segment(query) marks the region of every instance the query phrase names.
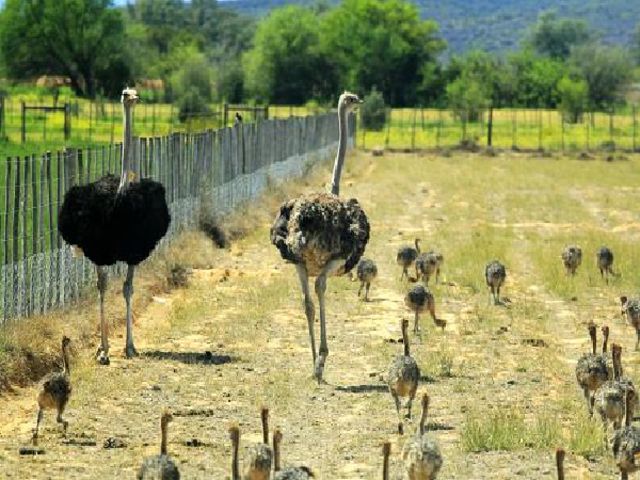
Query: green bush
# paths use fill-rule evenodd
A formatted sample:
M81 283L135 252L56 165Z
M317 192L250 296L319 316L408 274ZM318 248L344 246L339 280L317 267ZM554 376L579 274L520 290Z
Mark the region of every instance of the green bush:
M365 101L361 106L361 116L364 128L375 131L382 131L386 122L386 106L381 92L377 91L374 87L370 93L366 96Z

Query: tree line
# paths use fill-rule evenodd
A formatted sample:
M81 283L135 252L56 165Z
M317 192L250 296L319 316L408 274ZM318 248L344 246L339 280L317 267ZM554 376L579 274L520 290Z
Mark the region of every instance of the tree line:
M14 80L30 79L43 74L65 75L71 79L71 88L79 95L117 97L124 82L143 78L162 79L165 87L161 95L149 93L151 101L176 101L184 113L207 113L207 104L215 100L268 102L284 104L331 103L337 91L349 88L363 95L380 96L386 104L397 106L434 106L451 108L470 121L488 107L560 108L570 121L579 121L584 110L610 110L623 103L625 88L637 78L640 61L640 23L633 42L625 47L606 45L588 23L546 12L523 35L518 49L505 54L474 50L451 55L435 21L421 19L417 6L406 0L344 0L336 6L321 0L310 7L292 6L277 8L261 19L244 16L213 0L139 0L117 9L110 0L6 0L0 15L0 75Z

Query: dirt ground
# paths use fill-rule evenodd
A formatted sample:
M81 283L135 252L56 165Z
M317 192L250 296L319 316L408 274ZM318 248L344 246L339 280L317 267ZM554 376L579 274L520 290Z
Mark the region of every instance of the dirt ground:
M613 162L503 155L494 158L462 154L445 157L399 154L376 158L360 152L351 156L343 181L343 197L357 197L370 218L373 234L365 255L378 263L379 275L372 288L370 303L356 299L358 284L346 278L330 278L327 297L329 350L324 386L314 382L307 330L295 268L284 263L268 239L269 222L261 222L252 233L218 255L214 268L195 270L189 287L156 296L148 307L136 313L135 338L140 357L129 361L122 357L124 326L113 329L111 365L103 368L91 361L91 352L78 351L72 374L74 392L66 416L70 424L68 438L64 440L51 412L46 415L40 442L46 453L35 457L18 455L18 447L28 445L35 418L36 386L18 389L0 398L0 477L11 479L55 479L132 478L143 458L159 451L159 417L164 406L172 409L175 419L169 426L169 450L185 479L230 479L229 424L240 423L241 449L260 440L259 406L270 406L272 427L279 426L284 434L282 457L285 465L307 464L322 479L380 479L382 442L392 441L392 471L400 472L399 454L405 439L395 434L397 419L384 379L391 360L401 351L399 319L412 317L402 302L408 283L399 281L400 269L394 262L398 247L421 237L424 249L436 248L444 254L443 282L432 286L439 316L449 322L443 333L425 315L421 339L411 336L411 349L422 371L421 391L431 394L429 426L443 451L444 463L438 479L555 478L554 453L556 445L567 448L566 477L580 479L613 478L618 470L602 447L589 448L600 427L589 419L574 373L575 362L589 347L586 322L611 325L611 340L622 344L625 374L635 379L640 357L634 350L635 334L619 316L618 295L637 292L639 253L634 250L640 232L638 156ZM509 449L469 448L471 421L493 417L521 416L525 426L511 433ZM497 257L507 265L506 307L491 305L483 278L484 264ZM595 268L595 249L603 242L614 248L619 275L606 285ZM560 261L561 248L572 241L581 244L585 256L576 278L565 277ZM111 284L111 311L123 315L124 303ZM110 436L124 441L124 448L103 448ZM86 311L87 322L97 322L97 307ZM414 417L405 428L412 433L417 421ZM320 178L329 179L329 164ZM324 188L321 182L304 188Z

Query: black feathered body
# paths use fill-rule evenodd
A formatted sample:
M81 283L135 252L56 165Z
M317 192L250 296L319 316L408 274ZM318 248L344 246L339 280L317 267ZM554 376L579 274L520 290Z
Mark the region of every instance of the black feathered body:
M405 296L404 302L407 307L414 312L421 313L432 309L435 303L434 297L428 288L424 287L423 285L417 284L410 289Z
M271 230L271 241L278 249L283 259L296 264L304 264L310 276L318 276L331 261L337 261L338 265L334 273L340 275L347 273L356 266L364 252L370 235L370 227L366 215L355 198L345 201L334 195L326 193L304 195L282 204Z
M180 474L178 468L172 459L167 455L161 455L163 454L150 457L146 457L137 474L137 480L180 480Z
M596 255L598 268L604 271L608 271L611 269L614 259L612 251L606 246L601 246L598 250Z
M493 261L486 265L485 270L485 277L487 285L494 288L499 288L504 282L506 278L506 271L505 266L498 261Z
M582 257L582 251L580 247L576 245L570 245L565 248L562 253L561 256L564 266L568 274L575 275L577 268L581 265Z
M363 258L358 264L356 269L358 281L365 282L371 283L376 277L378 272L375 262L369 259Z
M117 250L113 238L114 234L112 220L119 180L115 175L107 175L94 182L84 185L73 186L66 193L58 217L58 229L62 237L68 244L76 246L82 250L84 255L95 264L100 266L111 265L117 262Z
M409 268L416 259L418 255L418 251L413 247L409 246L405 246L398 249L396 260L398 264L404 268Z
M311 478L315 478L314 474L309 468L305 466L299 467L292 467L286 468L275 473L274 480L307 480Z
M98 266L111 265L120 260L130 265L137 265L148 257L162 237L166 234L170 221L170 216L165 197L165 190L162 184L150 179L143 179L139 182L131 183L118 195L119 178L113 175L106 175L95 182L70 188L65 195L64 201L59 213L59 231L66 242L81 249L86 257Z
M64 371L50 374L43 380L42 389L38 396L38 404L41 409L55 409L63 412L69 400L72 391L72 387L70 379L67 373Z
M114 227L116 232L115 241L118 259L130 265L137 265L149 256L159 241L163 238L167 231L170 223L170 216L166 201L164 186L159 182L149 179L143 179L139 182L129 184L117 197L113 214Z
M638 427L631 425L618 430L614 434L612 444L613 455L617 464L621 471L628 473L633 473L640 469L640 464L637 460L640 455L640 430Z

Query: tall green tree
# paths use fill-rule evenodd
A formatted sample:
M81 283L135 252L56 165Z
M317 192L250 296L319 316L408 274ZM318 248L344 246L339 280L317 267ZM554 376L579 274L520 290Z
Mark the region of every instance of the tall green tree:
M630 67L632 61L628 52L618 47L612 47L600 45L590 45L577 48L572 52L570 63L575 75L585 80L588 86L590 108L608 111L623 102L625 89L633 78L633 71Z
M566 121L573 123L578 123L581 119L588 106L589 98L587 82L583 79L574 79L568 76L564 76L558 83L558 90L560 101L558 106Z
M564 61L544 56L536 55L531 49L525 49L509 56L507 63L507 76L511 85L512 97L507 101L507 105L530 108L556 108L559 102L558 83L567 73L567 68Z
M327 13L321 27L322 50L337 68L340 79L340 86L360 92L368 92L375 86L382 92L388 104L401 106L415 104L418 99L418 92L423 86L423 76L434 72L425 65L436 63L437 56L445 49L445 43L440 37L437 24L432 20L421 21L417 6L405 0L344 0L340 5Z
M125 46L124 25L120 10L112 8L112 0L7 0L0 16L0 46L7 73L13 78L25 78L41 74L63 74L71 79L72 87L79 94L94 98L99 88L113 94L114 84L120 87L129 80L128 55Z
M588 24L582 20L558 18L554 12L547 11L541 14L537 22L531 30L525 42L534 48L537 53L557 59L565 59L569 57L572 48L578 46L583 45L594 39L594 35L590 30Z
M245 87L250 95L260 100L278 103L301 104L311 98L318 97L322 98L334 93L336 84L331 64L319 49L320 35L318 27L318 18L314 12L309 9L298 6L290 6L274 10L258 25L255 35L253 47L244 57Z

